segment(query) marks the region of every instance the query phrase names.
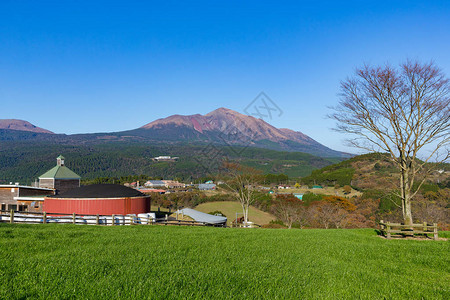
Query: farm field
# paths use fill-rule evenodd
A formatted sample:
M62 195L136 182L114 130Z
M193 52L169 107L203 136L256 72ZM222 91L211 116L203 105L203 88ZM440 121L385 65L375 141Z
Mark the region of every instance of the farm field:
M213 202L203 203L195 207L196 210L207 213L217 211L221 211L227 218L227 222L229 226L236 217L236 211L241 214L237 216L242 218L242 208L239 202L229 201L215 201ZM267 224L271 221L276 219L276 217L269 213L260 210L250 205L249 210L249 220L257 224L262 225Z
M362 193L352 188L350 193L349 194L345 194L343 188L336 189L333 187L324 187L319 189L319 188L315 189L311 188L294 188L283 190L278 190L279 193L308 193L308 192L316 194L329 195L333 195L350 198L354 196L360 196L363 194Z
M24 299L28 298L51 299L72 298L95 299L223 299L228 298L243 299L450 299L450 262L448 241L385 240L377 236L373 229L345 230L319 230L236 229L228 228L149 226L123 226L109 227L53 224L38 225L0 224L0 299ZM444 232L442 236L449 237L450 233Z

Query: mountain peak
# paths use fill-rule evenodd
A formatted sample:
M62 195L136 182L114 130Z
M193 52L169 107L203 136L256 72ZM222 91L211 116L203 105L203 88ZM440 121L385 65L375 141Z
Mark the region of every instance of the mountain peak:
M261 119L246 115L224 107L220 107L204 115L197 114L193 115L173 115L166 118L158 119L139 128L145 130L144 135L164 139L198 141L212 141L234 145L263 147L275 148L283 150L306 152L317 155L330 156L342 156L339 152L329 149L303 133L287 129L280 129L273 126Z
M54 134L54 133L50 131L36 126L28 122L23 120L13 119L0 119L0 129L15 130L21 131L25 131L39 133L45 133Z
M243 115L235 111L224 107L220 107L212 111L205 115L206 116L221 114L226 114L239 115Z

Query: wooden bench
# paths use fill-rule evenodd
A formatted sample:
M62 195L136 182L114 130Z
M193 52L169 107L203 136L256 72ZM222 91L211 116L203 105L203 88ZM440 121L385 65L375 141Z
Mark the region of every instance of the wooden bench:
M381 219L380 224L382 233L389 239L394 235L411 236L416 234L433 235L434 240L438 240L438 234L437 223L433 223L433 225L428 225L427 222L420 224L405 225L400 223L385 222Z

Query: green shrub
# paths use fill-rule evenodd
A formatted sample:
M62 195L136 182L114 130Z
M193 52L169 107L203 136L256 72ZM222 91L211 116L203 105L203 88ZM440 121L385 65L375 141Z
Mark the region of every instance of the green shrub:
M207 213L211 215L217 215L225 217L227 216L220 211L218 210L215 211Z
M314 170L311 175L306 177L302 178L302 183L309 185L319 184L327 186L333 186L338 183L340 186L350 185L355 171L353 168L343 168L332 170L327 170L328 166L319 170Z
M266 225L262 225L261 228L279 229L285 229L288 227L278 224L264 224Z
M401 206L401 198L397 196L392 194L388 194L381 198L380 197L379 212L382 213L399 210Z
M361 197L361 199L378 199L382 198L385 194L385 192L380 190L373 189L369 189L364 191Z
M430 183L425 183L421 186L420 190L422 194L425 194L427 192L435 192L435 193L439 191L439 189L440 189L438 184ZM415 188L417 188L418 184L417 182L415 185Z
M315 194L310 192L308 192L304 194L302 198L302 202L303 202L305 206L309 206L312 203L317 201L321 201L323 198L323 196L319 194Z
M280 220L273 220L269 222L269 224L262 225L262 228L267 228L280 229L284 229L288 227Z

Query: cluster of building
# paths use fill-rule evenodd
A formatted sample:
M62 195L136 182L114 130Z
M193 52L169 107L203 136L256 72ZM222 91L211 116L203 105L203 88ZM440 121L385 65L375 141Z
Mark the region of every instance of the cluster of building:
M216 184L211 181L206 182L201 184L188 184L173 180L149 180L141 186L140 182L125 183L124 186L135 188L139 190L145 191L156 192L165 192L168 190L178 189L193 188L197 188L200 190L216 190Z
M164 193L173 189L194 188L201 190L216 190L216 184L210 181L200 184L187 184L172 180L149 180L139 187L139 182L128 184L128 186L101 184L85 186L80 185L81 177L66 166L64 156L59 156L56 160L56 166L39 176L39 180L31 186L21 185L19 183L0 185L0 211L19 211L70 214L74 213L90 215L94 214L105 215L115 214L120 215L145 213L150 212L151 207L150 194L154 192ZM159 157L163 160L171 157Z
M0 210L4 211L43 212L61 214L111 215L115 214L119 215L149 213L151 208L150 194L155 192L164 193L172 191L189 190L196 188L204 191L216 189L216 185L212 180L199 184L187 184L174 180L149 180L140 186L138 182L123 185L100 184L85 186L80 185L81 177L66 166L64 156L59 156L56 160L56 166L39 176L39 180L30 186L22 185L15 183L0 185ZM159 160L176 159L176 158L163 156L155 158Z
M8 210L30 211L34 211L38 212L43 210L43 205L45 197L54 196L63 193L72 189L80 187L80 183L81 177L65 166L63 155L57 158L57 165L40 176L39 177L39 182L32 186L25 186L18 183L6 185L0 185L0 203L2 211Z
M162 188L162 187L170 189L177 188L185 188L186 186L186 184L178 182L179 181L169 180L149 180L143 184L145 185L143 186L150 188Z
M7 211L12 210L17 211L40 212L44 211L50 213L71 214L73 213L90 215L94 214L105 215L117 214L120 215L146 213L150 211L151 207L150 196L131 188L119 185L101 184L80 187L80 183L81 177L65 166L64 157L60 156L57 159L57 165L39 177L39 182L33 186L23 186L18 183L6 185L0 185L0 207L2 211Z

